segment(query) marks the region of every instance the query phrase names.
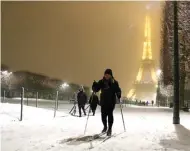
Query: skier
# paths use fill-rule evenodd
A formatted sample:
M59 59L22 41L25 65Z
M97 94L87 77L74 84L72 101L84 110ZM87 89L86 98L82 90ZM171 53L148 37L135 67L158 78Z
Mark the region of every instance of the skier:
M137 98L135 103L137 106L138 102L138 101Z
M92 86L92 90L95 92L99 92L97 91L101 90L100 100L101 112L102 122L104 127L102 131L102 133L105 133L107 130L107 135L110 136L111 136L112 131L113 119L114 121L113 115L113 111L115 107L116 101L116 95L119 100L121 97L121 90L118 83L114 78L111 69L106 69L104 73L104 75L103 79L99 80L98 82L94 82ZM108 130L107 127L107 116L108 118Z
M87 101L87 96L83 89L83 87L81 86L78 93L77 97L79 112L79 117L81 117L81 108L83 111L85 116L86 114L85 109L85 105Z
M154 101L152 99L152 107L154 105Z
M73 101L74 104L72 108L69 113L72 113L70 114L75 115L76 114L76 110L77 100L78 91L76 92L74 92L73 96L70 102L72 103Z
M90 98L89 102L91 110L92 110L93 115L94 117L95 113L98 103L99 105L99 100L97 95L93 93L91 97Z

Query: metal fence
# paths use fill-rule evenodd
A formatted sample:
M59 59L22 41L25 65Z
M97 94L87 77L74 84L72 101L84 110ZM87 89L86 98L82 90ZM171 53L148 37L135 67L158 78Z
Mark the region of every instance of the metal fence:
M49 109L54 111L54 117L56 116L56 112L59 108L59 110L66 109L68 104L73 103L69 100L72 100L72 95L69 96L68 94L60 91L47 91L43 90L39 91L34 90L30 90L23 88L19 89L15 89L7 90L2 88L1 91L1 102L4 103L19 104L21 105L20 112L20 121L22 121L23 117L23 107L24 105L39 108ZM69 112L69 109L68 110Z

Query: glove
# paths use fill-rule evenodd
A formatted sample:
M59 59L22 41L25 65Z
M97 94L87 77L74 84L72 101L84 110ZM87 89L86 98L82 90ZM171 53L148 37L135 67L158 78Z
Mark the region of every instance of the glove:
M96 92L96 88L98 83L95 81L94 81L92 86L92 90L95 92Z
M112 78L110 78L108 82L108 84L111 88L112 84L114 84L114 79Z
M98 84L96 83L98 82L94 81L92 86L96 86Z
M116 93L116 94L119 100L121 97L121 93L120 92Z

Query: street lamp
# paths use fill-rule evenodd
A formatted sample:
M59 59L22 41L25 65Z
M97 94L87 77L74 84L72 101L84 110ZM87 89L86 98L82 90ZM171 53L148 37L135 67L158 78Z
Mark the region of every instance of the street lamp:
M62 91L66 93L66 90L65 90L68 86L69 88L69 83L68 85L65 81L61 86L61 88L64 90ZM69 100L69 95L68 98Z
M179 45L178 38L178 6L177 1L173 1L173 4L174 8L173 6L174 20L174 31L173 29L174 34L173 39L174 37L173 41L174 45L173 57L174 56L173 62L174 66L173 71L174 69L174 91L173 89L174 94L173 107L173 124L180 124L179 107L179 82L180 78L179 73L179 52L178 43Z
M6 71L2 71L3 76L4 75L7 75L9 73Z
M64 89L67 87L68 87L70 86L66 83L64 83L60 86Z
M162 73L161 69L158 69L156 72L157 77L160 78L161 73Z
M1 71L1 74L4 76L9 76L13 73L11 72L9 72L5 70L6 71Z

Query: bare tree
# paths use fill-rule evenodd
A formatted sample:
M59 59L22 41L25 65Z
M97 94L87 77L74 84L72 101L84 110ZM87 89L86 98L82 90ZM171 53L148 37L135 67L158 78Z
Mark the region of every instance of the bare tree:
M188 70L190 66L190 2L186 1L178 1L178 21L179 45L180 59L179 57L180 65L179 63L180 69L180 106L183 107L184 105L184 97L185 83ZM161 35L161 67L163 71L163 80L164 86L171 85L173 85L173 44L174 46L173 39L173 3L169 1L166 1L163 6L162 24Z

